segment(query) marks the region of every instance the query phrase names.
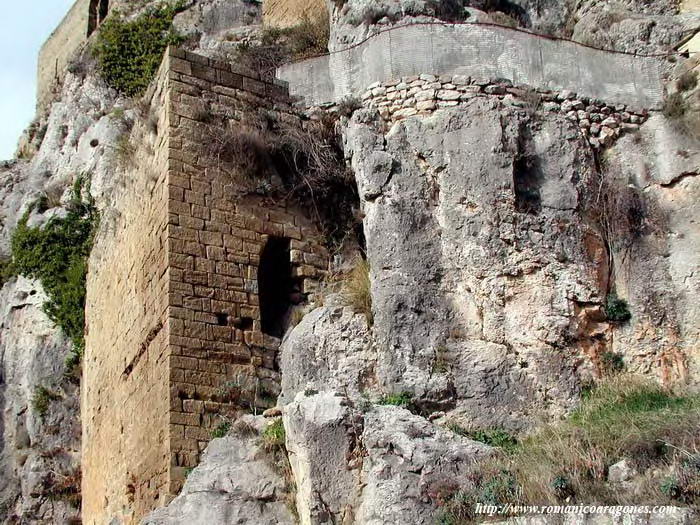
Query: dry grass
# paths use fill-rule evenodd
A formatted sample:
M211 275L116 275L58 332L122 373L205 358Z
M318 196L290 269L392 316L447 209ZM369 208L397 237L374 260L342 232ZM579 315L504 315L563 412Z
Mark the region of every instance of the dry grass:
M473 503L558 504L562 502L611 505L640 504L667 504L677 501L696 506L700 504L700 395L680 396L653 383L627 375L619 375L607 379L584 398L579 409L563 422L546 426L525 439L510 453L504 453L474 469L467 486L444 502L444 512L461 517L455 523L465 523L472 518L468 510ZM630 461L641 474L636 490L607 483L608 467L622 459Z
M372 304L370 274L370 269L369 262L365 259L358 257L355 266L348 274L344 284L344 292L355 312L365 314L370 324L372 323Z

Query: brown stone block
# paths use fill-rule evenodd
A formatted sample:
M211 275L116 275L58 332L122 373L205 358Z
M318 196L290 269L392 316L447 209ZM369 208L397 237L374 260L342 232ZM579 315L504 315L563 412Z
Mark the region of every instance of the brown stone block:
M183 270L183 281L195 285L208 285L208 273L204 272L192 270Z
M228 224L211 221L207 221L204 226L206 230L214 232L218 232L222 234L231 234L231 228Z
M170 67L171 71L172 71L186 75L192 75L192 70L190 62L176 57L170 57Z
M262 233L269 235L281 237L284 236L284 225L270 222L265 222L263 225Z
M172 318L186 320L193 320L193 313L191 310L181 307L176 307L170 306L170 314Z
M189 254L199 256L205 256L205 247L197 242L191 241L183 241L183 245L181 249L181 253Z
M197 413L174 413L170 412L170 418L171 424L180 425L198 426L201 422L201 415ZM178 437L184 437L184 428L183 431L183 435Z
M188 413L192 413L201 414L204 410L203 401L190 399L186 399L182 401L183 411Z
M180 292L169 292L168 295L168 299L169 305L174 306L182 306L183 298L183 294Z
M172 381L176 381L180 382L184 381L184 371L181 369L171 368L170 371L170 380Z
M182 269L193 269L194 265L194 258L190 255L175 253L171 253L169 259L171 267Z
M205 286L194 286L194 294L199 297L206 298L214 298L216 290Z
M188 357L174 356L170 356L170 366L174 368L187 369L191 369L196 370L198 366L197 359L192 358Z
M168 208L170 212L175 213L182 215L189 215L191 212L191 205L180 200L169 200Z
M248 264L250 261L250 257L248 254L236 253L228 253L225 258L226 261L234 263L243 264Z
M212 246L223 246L223 238L222 234L218 232L206 231L199 231L199 240L203 243Z
M188 337L196 339L208 339L207 327L208 325L204 323L195 321L185 321L185 337Z
M191 427L189 426L185 428L185 436L187 439L206 440L211 440L211 435L210 431L204 428L196 427Z
M238 305L234 303L226 301L212 300L211 303L211 311L217 313L224 313L229 315L233 317L237 316L238 312Z
M233 331L231 327L214 325L207 325L209 330L208 339L216 341L227 342L232 342L233 338Z
M301 228L285 224L284 227L285 236L290 238L299 240L302 238L301 229Z
M180 424L181 425L175 424L170 424L170 433L171 437L178 438L183 438L184 436L184 426Z
M184 294L189 295L193 295L194 291L192 285L186 283L182 283L178 281L171 280L169 283L169 288L170 292ZM180 306L173 303L171 303L172 306Z
M218 318L213 314L205 312L195 312L195 320L201 322L209 324L217 324Z
M169 179L169 183L175 186L180 187L186 189L190 189L190 178L185 176L177 175L171 173Z
M210 273L215 271L216 262L203 257L194 257L194 269L199 272Z
M205 374L195 370L185 370L184 374L185 376L185 381L192 384L196 386L203 384L208 384L208 379Z
M183 335L184 329L184 321L180 319L170 318L168 322L170 329L170 333L174 335L179 335L177 336Z
M232 235L223 235L223 245L230 251L242 251L243 247L243 240L239 238Z
M184 201L184 190L185 189L170 185L168 186L169 196L171 200L181 201Z
M182 336L177 336L173 335L171 338L171 344L180 346L184 349L195 349L193 350L201 349L203 345L202 340L194 339Z
M206 246L206 254L208 258L217 261L221 261L226 260L226 256L223 248L216 246Z
M190 203L202 206L206 205L205 195L189 190L184 190L184 201Z
M241 273L240 267L236 264L229 263L225 262L216 262L216 273L217 273L234 277L240 277Z
M186 215L179 215L179 225L183 227L199 230L204 227L204 219L194 218L188 214Z

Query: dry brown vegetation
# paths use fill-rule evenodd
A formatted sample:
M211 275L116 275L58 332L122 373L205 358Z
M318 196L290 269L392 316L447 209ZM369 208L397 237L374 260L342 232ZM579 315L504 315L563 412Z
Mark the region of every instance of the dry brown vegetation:
M372 302L371 293L370 270L369 262L365 259L358 257L354 267L348 274L344 283L344 289L345 295L349 302L356 312L365 314L370 324L372 323Z
M545 426L523 440L509 452L502 452L491 460L474 468L466 486L447 496L441 495L445 519L443 523L466 523L473 518L471 511L475 502L498 504L507 503L527 505L538 504L556 505L565 502L573 504L628 505L683 503L696 507L700 504L700 395L681 395L649 381L627 375L616 375L608 378L585 396L580 406L565 421ZM625 458L639 473L634 483L624 486L607 481L609 466Z

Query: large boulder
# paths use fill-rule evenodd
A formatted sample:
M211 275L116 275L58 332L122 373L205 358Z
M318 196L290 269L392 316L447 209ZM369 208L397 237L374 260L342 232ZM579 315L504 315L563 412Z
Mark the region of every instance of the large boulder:
M210 441L199 465L188 476L180 495L167 506L155 511L142 520L142 525L221 525L244 524L277 525L294 524L295 520L287 504L287 487L283 476L274 465L269 453L260 447L260 436L267 424L264 417L245 416L235 423L230 435Z

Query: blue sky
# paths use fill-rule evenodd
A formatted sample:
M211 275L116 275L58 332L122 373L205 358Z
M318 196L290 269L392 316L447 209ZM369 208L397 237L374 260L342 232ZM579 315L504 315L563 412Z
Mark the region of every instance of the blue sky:
M36 79L36 58L41 45L67 12L74 0L32 0L26 3L13 0L0 0L1 11L0 26L0 114L2 121L0 128L0 160L10 159L15 152L17 141L22 131L34 118Z

